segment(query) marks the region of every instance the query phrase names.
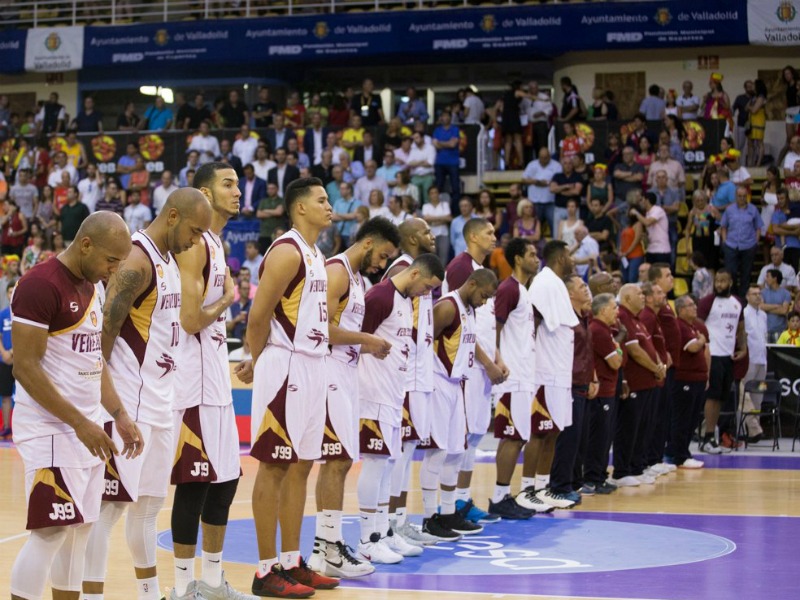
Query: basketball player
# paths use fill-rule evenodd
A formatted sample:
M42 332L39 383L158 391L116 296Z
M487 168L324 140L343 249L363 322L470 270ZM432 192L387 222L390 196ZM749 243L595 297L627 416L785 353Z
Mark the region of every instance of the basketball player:
M429 407L433 390L433 307L432 296L429 292L413 299L414 321L408 375L407 391L403 406L402 445L400 457L396 460L392 475L390 504L389 508L390 524L395 536L400 535L412 544L432 545L439 539L424 532L417 526L406 520L406 508L413 453L420 441L430 437L430 412ZM383 278L389 278L411 265L414 259L423 253L435 251L435 239L428 224L423 219L413 218L403 222L400 227L402 254L394 261Z
M456 490L456 509L466 518L477 523L490 523L499 521L501 517L486 512L475 506L470 497L470 486L476 450L489 426L491 417L491 383L482 365L478 363L473 365L475 372L468 376L465 391L467 419L468 443L467 451L464 453ZM481 266L496 246L496 239L493 225L484 219L470 219L464 226L463 235L468 249L457 256L447 265L446 278L442 288L442 295L461 287L473 271ZM478 342L487 353L492 361L504 368L502 358L496 347L496 323L494 313L494 301L492 297L476 312L476 322Z
M423 548L408 543L400 536L394 536L388 521L388 510L393 462L400 456L402 412L410 365L410 349L413 342L413 298L430 292L441 284L445 271L436 255L428 253L419 256L408 267L370 289L366 295L363 331L377 335L391 343L391 352L383 359L368 355L363 356L359 366L360 451L362 456L362 468L358 483L358 496L361 520L361 533L358 553L360 557L374 563L390 564L400 562L404 556L420 555Z
M247 337L254 364L251 453L259 462L252 498L259 556L258 570L253 580L252 593L258 596L302 598L311 596L315 589L328 589L338 585L338 580L320 575L308 569L300 554L300 534L305 503L307 478L314 460L320 458L325 423L327 382L325 364L329 338L325 257L315 243L320 232L332 223L332 209L322 182L316 178L300 178L287 185L284 202L294 227L274 241L262 263L258 289L251 308ZM281 528L281 555L277 551L276 536L279 517Z
M434 390L431 407L431 449L426 454L420 474L424 510L423 531L446 541L457 541L461 536L480 533L484 527L469 520L456 509L456 485L466 446L467 427L464 397L466 378L475 374L474 362L481 362L493 384L500 384L509 372L494 363L477 342L475 310L495 295L498 280L492 271L481 268L472 272L460 287L441 298L434 307ZM441 511L438 510L437 488L441 488Z
M504 251L506 259L513 268L512 275L499 285L495 299L495 316L497 324L497 345L502 355L507 357L509 379L495 388L495 392L499 398L495 413L494 434L499 440L496 457L496 484L489 505L490 512L511 520L526 519L536 512L546 512L553 509L534 497L530 500L522 493L517 501L510 493L510 483L521 449L530 437L531 407L535 390L533 379L535 364L533 307L527 288L540 267L535 247L531 242L522 238L515 238L510 241Z
M574 505L574 500L553 496L547 488L549 481L556 440L559 432L571 425L572 407L571 385L572 379L574 327L579 324L563 279L575 269L567 244L559 240L551 240L544 246L543 255L546 266L534 279L530 289L536 325L536 363L534 373L534 382L537 388L533 406L530 441L526 444L524 455L522 487L526 496L535 496L546 504L558 508L568 508Z
M103 358L102 343L104 289L98 282L111 276L131 250L130 234L124 221L115 213L101 212L90 215L81 225L71 246L55 258L35 266L20 279L12 300L12 336L15 353L14 374L18 383L14 416L14 441L24 463L27 504L27 528L31 532L11 568L11 599L39 600L49 579L56 600L78 600L90 525L98 519L103 489L104 461L120 455L117 445L102 427L102 407L114 418L122 443L122 455L130 460L142 454L143 438L118 397Z
M171 521L173 539L175 587L171 592L172 599L200 597L212 600L252 598L233 589L225 580L222 568L223 543L231 504L236 492L240 472L238 431L234 414L226 342L226 310L234 300L234 284L226 266L221 236L226 223L238 214L240 194L236 172L226 163L212 162L201 166L194 175L193 186L203 194L211 208L210 225L197 245L176 257L181 277L180 343L181 363L176 375L177 392L172 417L175 429L171 481L176 486ZM195 580L194 564L199 524L203 531L201 579Z
M186 188L172 192L159 215L147 228L132 234L132 251L109 281L104 309L102 344L109 369L126 410L138 424L146 447L140 458L130 461L117 461L112 457L106 465L105 486L100 516L90 535L83 584L84 600L102 600L112 528L126 511L126 537L133 560L137 583L137 598L159 600L161 596L156 567L157 535L156 519L167 495L173 450L172 407L175 397L175 373L182 366L179 351L179 314L181 303L181 280L174 257L198 242L211 221L211 210L204 196L197 190ZM110 421L105 423L106 432L117 442Z
M323 463L320 467L316 488L317 514L314 550L309 560L309 568L326 575L340 577L359 577L373 572L374 568L369 562L361 561L351 555L342 535L342 521L345 479L354 459L358 458L358 366L360 354L371 354L378 359L383 358L390 352L391 344L380 337L362 331L365 309L363 276L382 270L399 245L401 238L396 227L386 219L375 218L366 222L357 232L355 244L327 261L328 290L330 353L326 359L326 371L328 380L326 425L322 448Z

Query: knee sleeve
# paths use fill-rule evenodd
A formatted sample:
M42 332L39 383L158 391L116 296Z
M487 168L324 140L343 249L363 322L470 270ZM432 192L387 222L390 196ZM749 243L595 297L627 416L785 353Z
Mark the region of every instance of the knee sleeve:
M471 472L473 471L477 447L477 443L473 445L470 441L466 450L463 455L461 455L461 471Z
M362 467L358 482L358 493L359 507L363 509L377 509L380 493L381 484L384 472L387 468L387 460L383 458L367 455L362 458Z
M463 465L464 455L460 453L458 454L448 454L446 457L442 466L440 478L441 485L451 487L457 485L459 471Z
M57 553L51 571L51 582L54 589L73 592L81 592L85 561L85 553L92 523L68 527L66 538Z
M137 502L133 503L129 509L126 518L126 537L135 568L149 568L156 566L157 534L157 516L166 499L164 498L148 496L140 496Z
M227 526L230 508L237 490L239 478L218 484L211 484L208 489L202 511L202 522L209 525L216 526Z
M438 489L439 483L439 479L444 461L446 457L446 451L439 449L434 449L426 452L422 462L420 473L420 482L422 490L434 490Z
M391 491L391 496L396 497L400 496L402 492L408 490L408 482L410 474L410 468L416 446L416 442L404 442L402 448L402 452L400 456L396 461L392 470Z
M87 546L83 580L91 582L103 582L106 576L111 532L127 508L127 503L115 502L102 502L98 521L92 525Z
M171 530L174 543L193 546L197 544L198 532L200 517L207 493L212 484L204 482L191 482L176 485L171 516Z
M378 498L379 505L389 505L392 478L392 474L396 466L396 461L390 459L386 465L381 477Z
M10 591L12 595L31 600L38 600L43 597L45 588L55 557L68 535L66 526L39 530L33 530L17 556L11 571Z

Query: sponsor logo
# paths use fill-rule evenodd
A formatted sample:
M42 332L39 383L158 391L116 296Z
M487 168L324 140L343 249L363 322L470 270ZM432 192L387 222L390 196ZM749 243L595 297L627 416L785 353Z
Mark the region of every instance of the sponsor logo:
M409 360L410 356L410 349L407 343L401 351L400 349L400 353L404 356L406 360Z
M654 17L655 20L659 25L664 26L668 25L672 20L672 16L668 8L659 8L656 13Z
M138 141L141 155L148 161L154 161L160 158L164 151L164 143L162 137L156 134L149 134L147 135L140 136Z
M281 45L279 46L270 46L268 51L268 55L280 55L284 56L289 55L298 55L302 53L302 46L298 45Z
M299 389L299 387L295 384L288 384L287 389L292 392L297 392Z
M358 359L359 358L359 354L357 350L352 346L348 346L348 348L346 351L347 356L351 359L348 361L348 365L349 364L355 363Z
M91 141L92 153L96 159L102 162L106 162L111 161L115 157L117 148L115 139L110 136L106 135L101 135L94 137Z
M158 264L157 266L156 264L156 269L157 275L159 278L163 278L164 276L162 265Z
M312 329L310 333L306 336L309 340L316 342L315 348L319 347L323 343L326 341L326 337L324 333L316 329Z
M485 14L482 19L480 26L483 31L487 33L493 32L496 28L497 24L494 15L490 14Z
M779 20L784 23L790 23L795 19L797 15L797 11L792 2L787 0L779 4L776 14Z
M45 40L45 47L48 51L53 52L57 51L60 47L62 42L60 36L55 32L50 33Z
M641 32L608 32L606 36L609 43L630 43L642 41L644 36Z
M330 31L328 26L325 21L320 21L316 23L313 32L314 36L319 39L323 39L328 36Z
M156 365L165 370L164 373L159 377L162 378L171 372L175 370L175 364L174 360L171 356L166 353L162 353L161 358L156 360Z
M167 29L161 29L156 32L154 38L154 42L159 46L164 46L168 43L170 38Z
M132 52L130 53L112 53L112 63L133 63L140 62L144 60L144 53Z
M467 47L469 43L467 39L455 39L433 40L433 50L444 50L463 49Z
M90 312L90 319L92 323L92 324L95 328L97 325L98 320L97 315L95 311Z
M222 347L226 342L226 339L224 335L223 335L219 332L215 332L211 335L211 339L216 342L217 342L218 345L218 349Z

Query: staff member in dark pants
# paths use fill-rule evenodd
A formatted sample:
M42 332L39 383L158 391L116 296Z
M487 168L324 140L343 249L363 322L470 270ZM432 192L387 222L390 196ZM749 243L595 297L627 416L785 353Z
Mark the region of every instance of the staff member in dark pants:
M0 437L7 438L12 435L11 422L12 402L15 380L13 374L13 355L11 333L11 322L12 324L10 301L16 282L12 282L8 285L7 292L9 305L0 312L0 324L2 328L2 334L0 338L0 396L2 400L2 410L3 428L0 432Z
M704 466L704 462L693 458L689 450L690 441L698 420L700 411L704 404L711 360L708 329L697 317L697 306L689 294L676 299L675 305L678 316L678 326L680 334L681 350L680 361L676 369L674 385L675 393L674 404L672 413L670 441L666 452L668 460L679 467L689 469L698 469Z
M619 321L627 329L628 335L625 346L628 353L628 359L625 369L626 378L630 392L628 398L620 404L614 444L614 471L612 483L620 487L631 487L638 486L642 483L654 483L654 479L637 470L635 463L637 442L642 434L641 427L643 412L648 405L659 381L665 379L666 365L660 361L650 335L638 317L645 305L645 297L640 287L635 284L625 284L620 291Z

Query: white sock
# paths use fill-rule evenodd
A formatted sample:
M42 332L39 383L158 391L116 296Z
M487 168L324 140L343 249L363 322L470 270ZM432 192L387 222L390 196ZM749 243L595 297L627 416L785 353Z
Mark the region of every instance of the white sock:
M325 509L317 513L316 524L316 537L330 542L334 542L343 540L342 531L342 519L343 511L329 510Z
M536 481L535 477L526 477L522 476L521 479L521 491L523 491L530 487L535 488Z
M536 491L544 489L549 485L550 481L550 474L543 475L537 474L535 477L535 487Z
M137 590L138 594L137 596L139 600L160 600L161 594L158 580L158 576L144 579L137 579Z
M505 485L503 486L499 485L495 485L492 501L495 504L503 500L507 494L510 494L510 485Z
M470 488L463 489L465 488L457 488L455 491L455 496L456 500L460 500L466 502L470 499Z
M284 570L289 570L299 566L301 554L299 550L298 551L282 552L280 554L280 563Z
M433 489L434 490L423 489L422 492L424 512L425 516L429 517L433 515L437 512L438 506L437 490Z
M454 514L455 512L456 491L454 490L446 491L441 489L441 514L445 515L450 514Z
M101 594L89 594L83 593L82 596L83 600L103 600L104 596L101 592Z
M406 507L397 507L395 514L395 518L396 526L399 527L406 523L406 519L407 511Z
M386 537L388 533L389 527L388 509L388 505L379 505L377 510L376 517L376 530L380 533L381 537Z
M182 596L185 594L189 584L195 579L194 566L195 562L194 558L183 559L175 558L174 562L175 584L176 596Z
M222 552L216 553L210 553L202 551L202 563L201 577L203 581L213 588L219 587L222 583Z
M274 557L269 559L264 560L260 560L258 564L258 577L262 578L267 576L271 571L273 566L279 563L278 558Z
M376 531L377 513L375 512L366 512L362 511L360 514L361 520L360 518L361 541L363 543L369 542L371 534Z

